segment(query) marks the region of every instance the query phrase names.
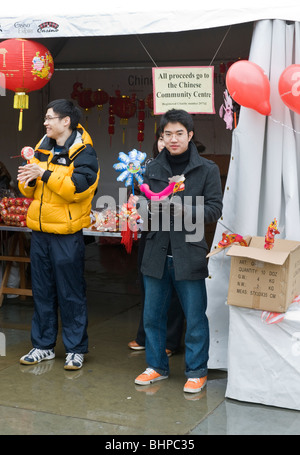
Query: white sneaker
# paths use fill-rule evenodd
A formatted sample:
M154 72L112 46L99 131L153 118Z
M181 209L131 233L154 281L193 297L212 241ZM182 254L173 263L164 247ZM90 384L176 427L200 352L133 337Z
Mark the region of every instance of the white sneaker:
M20 363L26 365L31 365L36 364L44 360L50 360L54 358L55 354L53 349L45 350L40 349L36 348L33 348L29 353L20 358Z
M66 356L66 361L64 367L64 369L71 370L76 370L81 368L84 360L84 356L83 354L73 353L67 353Z

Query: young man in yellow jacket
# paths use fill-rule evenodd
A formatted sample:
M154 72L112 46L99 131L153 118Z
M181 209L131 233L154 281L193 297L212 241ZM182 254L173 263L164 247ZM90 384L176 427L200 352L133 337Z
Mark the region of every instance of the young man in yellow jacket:
M34 303L34 313L32 321L31 337L33 349L19 360L23 364L32 365L44 360L49 360L55 357L54 349L56 342L58 327L58 307L61 315L63 341L66 351L65 369L77 369L82 367L84 355L88 350L87 319L87 310L84 275L84 256L85 250L82 229L89 226L91 203L97 188L100 170L96 153L90 136L79 123L81 112L71 101L62 99L53 101L48 105L44 123L47 132L36 146L34 158L24 166L19 167L18 178L20 191L27 197L34 198L27 213L27 226L32 230L30 255L31 259L31 272Z

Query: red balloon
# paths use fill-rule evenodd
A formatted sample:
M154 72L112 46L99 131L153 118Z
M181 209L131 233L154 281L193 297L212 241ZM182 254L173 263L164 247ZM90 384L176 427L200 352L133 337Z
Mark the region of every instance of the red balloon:
M285 105L295 112L300 114L300 64L294 64L287 67L282 73L279 79L278 88L279 93L281 98Z
M251 108L264 115L270 115L271 111L271 106L269 101L270 95L270 85L268 77L260 66L247 60L241 60L231 65L226 76L226 84L228 91L233 99L239 104L245 107Z

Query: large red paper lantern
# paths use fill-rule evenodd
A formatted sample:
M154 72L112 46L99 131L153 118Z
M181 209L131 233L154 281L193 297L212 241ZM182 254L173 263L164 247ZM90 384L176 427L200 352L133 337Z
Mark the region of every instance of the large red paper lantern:
M29 100L28 93L32 91L41 89L48 83L52 76L54 71L54 63L51 54L47 48L41 44L34 41L23 39L11 39L0 42L0 72L4 74L5 78L5 87L1 86L15 92L14 101L14 108L20 109L19 126L19 131L22 131L22 123L23 109L28 109L29 105Z

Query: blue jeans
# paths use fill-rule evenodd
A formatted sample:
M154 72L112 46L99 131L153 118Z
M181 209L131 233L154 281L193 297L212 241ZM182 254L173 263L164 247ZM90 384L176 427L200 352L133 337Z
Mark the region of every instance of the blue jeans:
M172 295L172 287L174 286L179 297L186 319L185 352L185 362L186 366L185 373L187 378L198 377L202 377L207 375L207 369L209 342L209 331L208 320L206 314L207 300L205 280L187 280L179 281L175 280L173 258L167 256L163 277L159 279L144 275L145 294L144 317L144 326L146 334L146 359L148 366L162 375L169 375L169 360L165 351L166 347L167 315Z

